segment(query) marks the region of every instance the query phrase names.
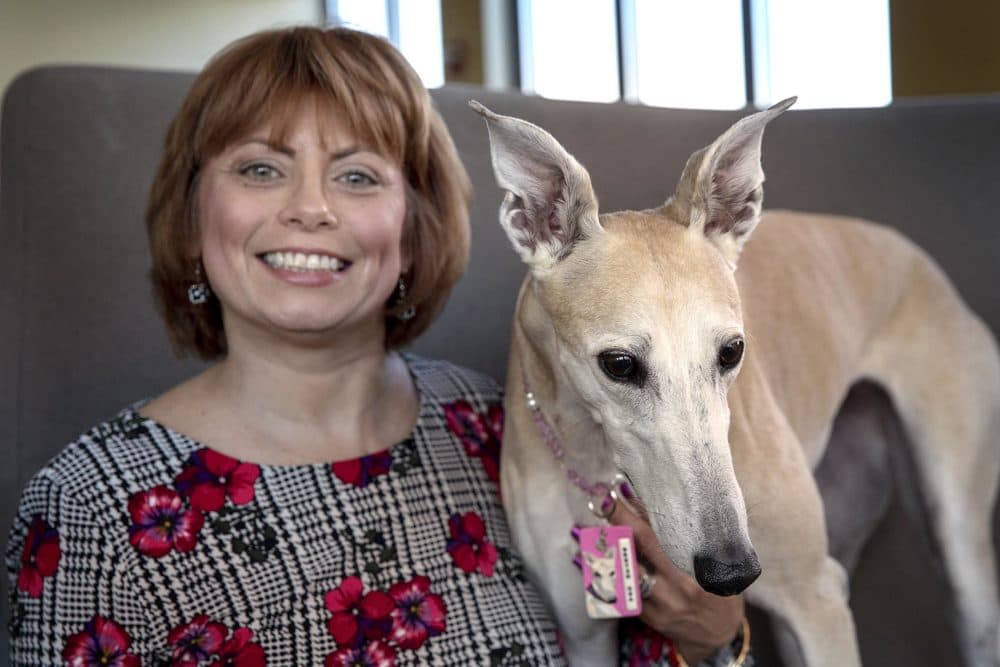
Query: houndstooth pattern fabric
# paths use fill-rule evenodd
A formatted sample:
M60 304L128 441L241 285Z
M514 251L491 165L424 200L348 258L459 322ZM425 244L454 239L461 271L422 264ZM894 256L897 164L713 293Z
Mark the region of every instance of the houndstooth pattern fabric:
M410 438L377 457L348 463L346 472L329 464L232 468L227 480L193 476L207 455L202 445L128 408L80 437L38 473L26 487L8 544L7 567L11 582L13 664L35 666L65 663L70 654L85 665L88 647L105 647L121 665L214 664L317 665L325 664L522 665L563 664L553 620L522 575L485 457L449 423L446 406L462 404L475 419L500 405L500 391L492 380L449 364L406 356L420 394L420 417ZM400 601L404 584L411 586L423 606ZM389 621L408 611L416 615L400 629ZM212 489L226 494L217 509L196 509L212 505ZM174 531L165 543L163 521L170 521ZM392 598L392 618L380 605ZM156 506L168 520L150 514Z

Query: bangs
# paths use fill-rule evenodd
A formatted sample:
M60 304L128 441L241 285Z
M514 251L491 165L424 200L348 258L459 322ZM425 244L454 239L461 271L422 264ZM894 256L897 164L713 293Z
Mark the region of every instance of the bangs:
M409 107L405 86L392 84L397 77L375 76L352 59L343 59L344 45L335 43L350 35L294 30L274 35L258 35L237 42L219 55L209 68L218 68L217 85L206 98L193 140L195 161L200 165L255 132L268 126L270 142L286 144L296 119L306 109L315 112L322 137L329 136L329 124L335 119L345 125L359 142L400 166L404 161L408 134L405 116Z

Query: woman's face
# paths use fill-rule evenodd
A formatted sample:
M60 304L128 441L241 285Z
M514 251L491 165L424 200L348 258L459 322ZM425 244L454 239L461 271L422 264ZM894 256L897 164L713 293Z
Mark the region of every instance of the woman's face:
M197 203L202 259L210 286L221 302L227 336L231 346L242 330L303 334L309 339L334 335L384 336L384 306L408 262L400 250L406 203L404 180L398 166L358 140L341 120L326 118L321 126L310 104L307 108L294 119L286 145L270 144L270 127L264 126L207 162L201 175Z

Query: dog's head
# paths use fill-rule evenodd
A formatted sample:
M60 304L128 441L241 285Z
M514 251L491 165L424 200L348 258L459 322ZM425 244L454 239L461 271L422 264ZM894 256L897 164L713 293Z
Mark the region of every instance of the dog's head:
M617 599L615 558L614 554L602 556L596 556L586 551L583 555L587 564L591 571L591 586L595 595L605 602L612 603Z
M521 325L549 362L561 412L572 405L598 425L619 469L627 475L648 510L650 523L662 546L677 566L695 576L704 589L720 594L739 593L759 575L760 567L748 536L746 509L733 469L728 438L729 420L727 393L741 367L745 342L739 296L733 274L742 248L759 219L762 199L761 139L765 125L791 105L791 99L739 121L709 146L690 156L674 195L656 210L600 214L588 173L549 133L525 121L498 115L473 102L472 106L487 119L495 176L506 193L499 219L518 253L529 267L531 298L522 302Z

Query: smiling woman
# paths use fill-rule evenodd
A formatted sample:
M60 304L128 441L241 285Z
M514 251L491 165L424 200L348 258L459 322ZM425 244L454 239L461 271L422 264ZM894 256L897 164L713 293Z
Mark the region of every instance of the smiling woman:
M552 619L513 548L500 498L498 466L504 419L499 388L493 380L445 362L397 352L430 325L467 262L469 184L450 137L414 71L386 41L353 30L300 27L251 35L222 51L197 78L169 129L147 209L154 296L176 349L215 362L206 370L151 400L138 402L79 437L35 475L23 493L6 552L12 590L13 658L16 665L396 665L565 664ZM741 602L731 623L725 613L695 627L703 644L685 643L705 655L734 632ZM672 589L664 575L650 600ZM660 616L661 630L684 629Z
M219 298L227 340L247 335L243 328L253 326L319 336L376 340L384 336L385 318L384 306L403 275L409 273L413 263L401 250L406 194L400 167L374 150L361 146L338 115L320 116L314 103L305 105L299 115L292 119L288 137L281 146L269 144L270 128L263 128L252 139L238 143L206 162L199 187L197 204L201 241L201 256L207 276Z
M244 170L245 185L264 185L276 177L302 181L304 174L283 174L276 160L296 160L287 143L295 128L299 139L333 153L364 147L369 160L380 160L380 167L406 167L406 176L395 175L406 199L406 217L402 228L403 253L412 260L405 282L409 302L387 313L385 339L390 348L410 342L430 324L466 265L468 250L467 202L470 186L450 138L418 78L388 42L356 31L296 29L280 40L271 33L259 33L233 43L211 61L194 84L167 134L165 150L152 190L147 216L154 263L153 276L156 297L176 348L211 360L226 352L227 343L217 299L195 309L187 300L186 289L196 276L198 226L196 193L208 162L218 163L224 153L245 163L226 163L229 169ZM373 164L351 176L339 175L341 185L363 189L362 182L373 178ZM398 316L413 305L416 315L404 323ZM302 123L313 123L311 130L301 128ZM340 145L325 145L334 138Z

